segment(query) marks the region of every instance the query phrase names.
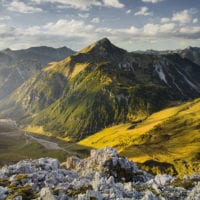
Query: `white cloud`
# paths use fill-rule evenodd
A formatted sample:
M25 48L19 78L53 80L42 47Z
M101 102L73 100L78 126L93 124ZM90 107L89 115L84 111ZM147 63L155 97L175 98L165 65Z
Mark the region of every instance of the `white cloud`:
M172 23L165 23L167 24L160 25L160 31L159 29L160 33L171 33L171 34L176 32L176 24Z
M161 23L165 23L170 22L170 19L168 18L161 18Z
M195 14L196 15L198 11L196 9L192 8L191 9L187 9L177 12L172 15L172 17L168 18L165 17L160 19L161 23L176 22L180 23L181 27L182 26L189 23L196 23L198 22L198 18L194 18Z
M172 41L185 40L194 42L196 39L200 39L200 26L192 26L192 23L190 26L180 25L176 23L170 23L156 24L150 23L146 24L142 27L133 26L126 28L114 29L106 27L102 28L98 28L96 24L87 23L82 20L72 20L60 19L59 21L47 23L39 26L31 26L24 28L18 27L14 27L4 24L0 24L0 36L2 39L0 42L0 49L9 47L14 48L24 48L37 45L45 45L57 47L65 45L69 46L74 49L77 50L100 38L107 37L118 44L126 44L130 47L130 41L135 41L145 43L144 41L148 42L153 41L158 44L160 40L165 41L170 40ZM171 44L173 45L173 41Z
M0 21L10 20L12 18L9 16L0 16Z
M135 13L136 16L140 16L138 15L144 16L153 15L151 14L153 13L149 12L149 8L147 7L141 7L139 11Z
M82 47L87 45L93 41L97 39L95 32L95 29L93 25L87 24L81 20L69 20L61 19L57 21L49 23L39 26L30 26L25 28L17 27L12 27L8 25L0 25L0 38L3 38L0 42L0 50L8 47L16 49L27 48L31 46L35 46L44 45L58 47L65 45L77 50L82 46Z
M192 27L182 27L174 23L156 24L152 24L148 23L150 24L146 24L141 28L135 27L133 26L129 28L125 29L112 29L106 28L102 29L97 29L98 36L99 35L103 35L113 39L113 40L126 42L130 40L130 37L133 41L134 39L143 41L148 40L153 40L157 41L161 39L163 40L167 40L171 39L177 41L175 40L182 39L192 39L192 40L196 39L200 39L200 26Z
M93 23L97 23L96 24L100 23L100 19L98 18L94 18L90 21Z
M7 4L7 10L21 13L35 13L40 12L43 10L40 8L34 7L26 4L23 2L16 0L13 1L9 4Z
M131 12L131 10L130 9L126 11L126 14L130 14Z
M79 13L78 15L80 15L78 16L84 19L87 19L88 18L90 14L89 13L85 13L83 14Z
M55 23L49 23L41 27L40 28L40 32L43 33L54 35L72 36L74 35L81 36L88 36L90 35L90 31L93 30L93 26L91 25L86 25L84 21L72 20L68 21L64 19L60 19Z
M4 24L0 24L0 34L6 34L4 35L11 33L16 36L21 35L22 37L26 36L37 37L42 35L49 36L53 36L74 37L72 36L81 37L90 37L91 35L91 31L94 31L94 26L89 24L86 24L84 21L80 20L69 20L61 19L55 22L51 22L40 26L32 26L22 29L23 28L12 27L8 25Z
M51 3L60 4L57 6L64 8L71 8L83 10L87 10L93 6L103 6L107 7L122 8L124 7L124 4L120 3L119 0L101 0L103 1L97 0L30 0L33 2L37 4L47 3Z
M200 38L200 26L195 26L197 27L182 27L179 32L180 32L180 34L188 36L190 38L191 37L192 39L192 37L196 38Z
M5 24L0 24L0 34L1 38L3 34L4 35L6 36L10 31L10 33L14 33L15 31L14 32L15 28L14 27L8 26Z
M198 18L194 18L196 19L193 19L193 23L198 23Z
M145 35L153 36L157 34L158 34L159 30L159 25L157 24L146 24L144 27L143 31Z
M180 23L184 24L192 22L193 18L193 15L197 13L196 12L194 9L190 9L188 10L184 10L173 14L172 19L172 21L180 22Z
M61 4L59 5L67 8L71 8L83 10L87 10L92 6L101 6L101 2L100 2L96 0L88 0L90 1L86 0L30 0L33 2L37 4L48 3L50 3Z
M149 3L157 3L162 1L164 0L142 0L142 2Z
M108 7L122 8L124 7L124 4L120 3L119 0L103 0L103 4Z
M143 31L144 29L144 34L148 36L161 36L165 34L169 34L169 33L171 34L175 32L176 31L175 27L176 29L176 25L172 23L167 23L169 24L162 24L164 25L156 24L147 24L145 25Z

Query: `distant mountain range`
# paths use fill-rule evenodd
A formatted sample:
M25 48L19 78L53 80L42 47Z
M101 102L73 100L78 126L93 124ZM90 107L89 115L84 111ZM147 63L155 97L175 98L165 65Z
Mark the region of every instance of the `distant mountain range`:
M10 49L6 49L2 51L0 51L0 99L4 98L12 92L28 79L32 76L38 72L50 62L57 61L61 60L68 56L73 54L75 52L70 49L66 47L59 48L57 49L49 47L43 46L39 47L33 47L28 49L22 50L18 50L14 51Z
M27 80L16 90L0 103L0 115L4 118L10 117L17 120L17 122L24 125L29 124L33 126L42 126L45 131L49 131L56 135L74 140L79 140L102 129L116 124L128 122L133 123L137 123L146 118L153 113L176 103L195 98L200 97L200 72L198 48L192 48L181 51L160 53L144 52L146 53L128 52L115 46L108 39L104 38L79 51L59 62L55 62L44 68L42 64L37 68L35 62L31 68L41 70L38 74L34 73L30 73L26 76L18 72L19 66L14 68L19 78L25 76ZM8 49L2 53L3 62L8 62ZM55 57L49 56L49 59L56 60ZM33 52L38 52L36 49L32 48ZM50 55L55 53L43 53ZM43 49L40 54L43 59L42 55ZM73 51L66 50L68 53Z
M196 47L189 47L187 48L182 50L164 51L146 50L148 51L137 51L137 53L146 54L162 55L169 54L177 54L183 58L186 58L195 63L199 65L200 65L200 48Z
M200 48L194 47L189 47L189 48L182 50L177 51L177 52L182 58L186 58L199 65L200 65Z

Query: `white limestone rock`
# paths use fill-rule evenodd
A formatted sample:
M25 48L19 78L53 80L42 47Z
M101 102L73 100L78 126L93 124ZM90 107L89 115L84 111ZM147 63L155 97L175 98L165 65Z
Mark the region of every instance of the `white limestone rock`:
M103 198L102 194L98 191L93 191L89 190L85 193L87 194L79 194L78 196L78 200L91 200L89 199L103 200Z
M21 161L14 165L6 166L0 169L0 179L4 180L16 187L30 186L33 193L39 196L38 200L78 200L88 200L92 198L100 200L133 199L144 200L193 199L200 199L200 183L195 186L190 191L183 188L169 186L174 179L175 178L168 175L160 175L154 176L138 169L135 163L124 157L119 156L115 149L105 148L106 149L93 150L87 159L73 158L60 166L58 161L56 159L48 158L42 158L35 160L29 160ZM0 199L4 200L11 191L5 187L0 187ZM200 179L199 174L192 177L185 177L185 179L196 180ZM17 175L26 175L20 180L17 179ZM21 200L22 196L17 196L15 200Z
M56 200L56 199L52 193L51 189L48 187L44 187L46 188L42 188L42 190L40 192L40 200Z
M164 175L159 174L157 175L156 175L154 179L156 184L158 185L162 185L163 186L167 184L168 184L174 180L174 178L172 176L164 174Z
M141 200L160 200L160 198L154 195L151 191L147 190L148 191L145 191L144 195Z
M54 170L58 169L59 165L59 161L57 159L47 158L49 159L43 158L42 158L38 160L38 163L41 168L45 170Z
M7 196L9 192L10 192L8 188L5 188L0 186L0 198L1 200L6 199Z
M187 200L199 200L200 198L200 182L198 182L198 183L192 190L189 194L187 198Z

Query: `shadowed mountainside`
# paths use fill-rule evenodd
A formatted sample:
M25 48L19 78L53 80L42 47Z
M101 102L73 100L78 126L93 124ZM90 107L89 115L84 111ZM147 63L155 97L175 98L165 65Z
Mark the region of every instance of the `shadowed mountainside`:
M37 73L50 62L57 61L61 60L68 56L73 54L75 52L70 49L66 47L59 48L57 49L49 47L43 46L39 47L32 47L28 49L22 50L17 50L15 51L10 49L6 49L0 52L0 99L4 98L12 92L32 76L36 74Z

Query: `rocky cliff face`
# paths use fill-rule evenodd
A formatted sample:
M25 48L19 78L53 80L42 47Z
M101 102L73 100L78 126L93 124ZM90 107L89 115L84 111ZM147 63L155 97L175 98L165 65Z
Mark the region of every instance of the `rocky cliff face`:
M56 159L48 158L41 158L37 160L30 160L22 161L14 165L3 167L0 171L0 199L16 199L14 200L29 199L53 200L76 199L82 200L97 199L99 200L122 199L161 200L166 199L199 199L200 195L200 176L196 175L192 177L185 177L184 179L180 179L166 175L161 175L153 176L143 171L138 169L135 163L130 161L126 158L119 156L115 149L108 148L91 151L91 156L84 160L74 157L69 159L60 165Z

